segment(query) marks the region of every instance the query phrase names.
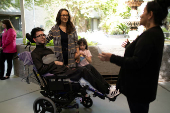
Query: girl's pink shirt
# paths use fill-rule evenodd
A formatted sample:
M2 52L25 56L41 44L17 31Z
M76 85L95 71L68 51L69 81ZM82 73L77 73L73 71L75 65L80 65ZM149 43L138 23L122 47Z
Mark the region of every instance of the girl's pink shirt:
M80 60L80 64L79 62L78 67L81 67L89 64L89 63L86 59L85 57L81 62ZM84 54L88 57L92 57L91 52L88 50L83 50L85 51L79 50L80 51L84 52Z
M6 29L3 30L2 37L2 44L3 52L6 53L13 53L17 52L16 43L16 34L15 30L14 30L11 28L6 31Z

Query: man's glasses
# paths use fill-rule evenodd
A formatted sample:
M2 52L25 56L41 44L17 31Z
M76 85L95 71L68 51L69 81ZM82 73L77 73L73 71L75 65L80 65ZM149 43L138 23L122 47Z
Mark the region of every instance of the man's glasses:
M60 15L63 17L68 17L70 15Z
M41 34L37 36L36 37L36 38L46 36L45 34Z

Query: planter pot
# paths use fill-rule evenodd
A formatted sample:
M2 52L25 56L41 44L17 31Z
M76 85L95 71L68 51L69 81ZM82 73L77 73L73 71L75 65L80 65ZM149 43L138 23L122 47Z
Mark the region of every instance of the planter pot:
M109 35L109 37L114 38L128 38L128 34L122 34L118 35Z

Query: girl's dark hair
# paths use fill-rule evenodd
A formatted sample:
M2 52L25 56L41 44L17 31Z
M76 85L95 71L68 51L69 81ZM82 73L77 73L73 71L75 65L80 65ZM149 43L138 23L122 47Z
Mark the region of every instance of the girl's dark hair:
M58 27L61 23L61 15L62 11L67 11L68 13L68 22L66 24L66 33L69 34L73 31L74 31L74 26L72 22L71 21L71 17L69 11L66 9L60 9L58 12L56 19L56 20Z
M11 28L15 30L15 29L12 24L10 20L8 19L6 19L1 22L6 25L6 28L7 30Z
M86 44L86 48L84 48L88 50L88 46L87 42L85 38L80 38L77 43L78 43L79 46L82 42L85 46Z
M166 17L168 13L168 8L170 5L170 0L153 0L155 1L148 2L146 6L147 12L148 12L152 11L154 16L154 20L155 24L160 25L162 25L167 22L164 22Z

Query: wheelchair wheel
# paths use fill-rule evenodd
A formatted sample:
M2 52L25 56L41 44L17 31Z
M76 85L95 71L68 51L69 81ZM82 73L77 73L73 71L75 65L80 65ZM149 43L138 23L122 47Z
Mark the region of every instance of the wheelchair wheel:
M84 107L88 108L92 106L93 104L93 102L91 98L89 97L84 97L86 98L82 98L82 103Z
M34 113L56 113L56 107L53 101L50 99L46 97L41 97L37 98L34 102L33 107Z

